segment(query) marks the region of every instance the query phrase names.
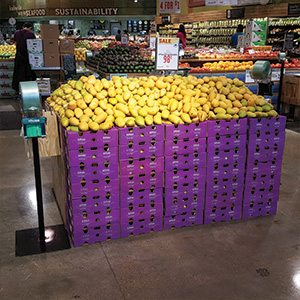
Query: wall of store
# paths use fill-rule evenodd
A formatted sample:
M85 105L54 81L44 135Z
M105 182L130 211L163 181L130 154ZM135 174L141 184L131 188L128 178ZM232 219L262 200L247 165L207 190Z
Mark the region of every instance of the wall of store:
M20 11L32 10L43 9L47 10L47 15L53 15L54 9L57 8L118 8L118 12L117 15L155 15L156 11L156 0L140 0L136 3L132 0L103 0L99 1L89 0L81 1L83 0L0 0L0 19L2 18L15 17L19 15Z
M189 0L180 0L181 11L180 15L187 15L193 13L205 12L212 11L223 11L232 8L231 6L203 6L191 8L189 8ZM273 0L269 2L272 2L273 4L292 3L299 3L300 1L298 0ZM159 16L159 0L157 0L156 3L157 7L156 12L157 12L157 16Z

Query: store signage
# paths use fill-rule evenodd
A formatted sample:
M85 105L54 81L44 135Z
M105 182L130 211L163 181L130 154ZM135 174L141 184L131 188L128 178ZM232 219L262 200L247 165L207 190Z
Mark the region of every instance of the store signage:
M119 77L128 78L128 74L124 73L113 73L115 74L111 74L110 73L109 78L111 81L113 77Z
M117 15L119 9L117 8L63 8L45 9L41 8L41 9L16 10L17 16L20 17L26 17L47 16L100 16Z
M246 70L245 75L245 83L255 83L255 81L251 76L251 71L250 70Z
M162 38L157 38L156 59L156 69L159 70L178 70L179 56L179 39L177 38L168 38L160 37Z
M122 34L121 37L121 44L124 45L128 45L129 41L129 38L127 34Z
M284 45L283 49L286 51L287 50L292 50L294 45L294 32L286 32L284 36Z
M189 8L191 8L205 6L205 0L189 0Z
M117 15L118 11L118 8L56 8L55 11L55 16L90 16L109 15Z
M156 34L152 34L150 35L149 48L151 49L155 49L156 47Z
M205 0L205 5L208 6L225 6L236 5L237 1L233 0Z
M181 11L180 4L180 0L159 0L159 14L179 14Z
M289 4L288 7L288 16L300 16L300 3L296 4Z
M226 18L229 19L243 19L245 15L245 8L239 8L235 9L230 9L226 11Z
M271 80L271 81L275 82L276 81L280 81L281 73L281 69L279 68L277 69L272 69Z

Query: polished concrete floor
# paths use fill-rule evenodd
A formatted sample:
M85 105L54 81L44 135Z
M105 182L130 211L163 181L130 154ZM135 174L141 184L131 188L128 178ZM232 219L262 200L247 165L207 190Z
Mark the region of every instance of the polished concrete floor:
M246 299L281 300L300 299L300 138L300 134L292 131L287 132L279 210L276 217L268 217L245 222L187 228L110 242L102 244L47 254L24 257L15 257L15 230L34 227L37 223L32 160L27 160L24 150L24 140L20 137L18 131L0 131L0 220L0 299L131 299L167 299L242 300ZM52 225L62 223L51 190L51 168L48 160L42 160L46 223Z

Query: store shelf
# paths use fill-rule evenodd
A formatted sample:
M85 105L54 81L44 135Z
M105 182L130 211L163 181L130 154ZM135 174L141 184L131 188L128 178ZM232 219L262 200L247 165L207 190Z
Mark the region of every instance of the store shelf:
M180 63L195 63L199 62L200 63L205 62L222 61L248 61L265 60L274 61L278 61L278 58L274 57L276 58L256 57L252 57L254 58L220 58L202 59L182 59L181 58Z
M34 71L61 71L64 70L60 67L32 67L31 69Z

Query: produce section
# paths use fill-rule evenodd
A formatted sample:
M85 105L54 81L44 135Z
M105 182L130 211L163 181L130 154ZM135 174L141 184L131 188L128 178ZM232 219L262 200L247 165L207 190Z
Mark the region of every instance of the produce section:
M225 77L205 77L201 79L191 76L182 78L178 76L139 78L128 78L113 77L112 81L96 79L93 75L76 81L70 81L55 91L51 97L47 99L49 105L59 114L63 126L74 131L91 131L107 130L115 126L120 127L131 126L141 126L166 123L167 124L189 124L193 122L202 122L208 119L236 119L248 117L265 117L278 116L272 105L266 102L263 97L253 94L249 89L245 87L244 83L236 78L232 80Z
M247 89L242 81L224 77L198 78L191 76L183 77L177 76L130 78L113 77L110 81L91 76L69 81L54 92L46 101L57 114L63 127L61 131L65 159L64 163L67 180L66 226L73 246L80 246L119 238L182 227L230 221L246 220L256 217L276 214L279 195L277 186L267 203L254 200L272 187L272 181L280 179L281 162L283 153L285 118L278 116L272 105L266 102L263 97L255 95ZM265 163L263 175L256 173L256 159ZM92 199L97 205L87 208ZM267 142L261 139L261 135L268 135ZM272 180L266 181L272 172Z
M132 47L122 46L116 45L118 46L112 46L108 48L101 49L94 57L88 59L87 65L88 67L101 73L148 73L152 72L155 68L154 63L151 59L143 57L137 47Z
M14 45L0 45L0 60L14 59L15 58L16 50L16 46Z

